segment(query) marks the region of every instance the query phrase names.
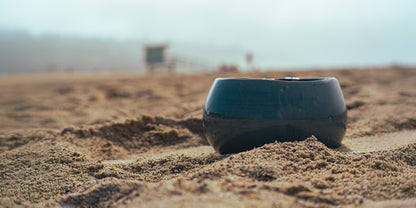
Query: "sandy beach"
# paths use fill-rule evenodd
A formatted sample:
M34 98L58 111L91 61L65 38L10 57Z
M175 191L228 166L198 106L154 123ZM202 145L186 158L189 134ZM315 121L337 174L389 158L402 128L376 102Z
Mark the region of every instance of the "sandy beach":
M352 68L325 70L212 73L189 74L171 73L142 74L136 73L65 73L0 75L0 207L7 207L416 207L416 68L401 66L374 68ZM313 136L302 142L273 143L248 151L236 154L220 155L203 139L202 111L207 94L214 79L220 77L282 78L288 76L307 78L316 77L336 77L340 82L348 111L347 131L340 148L330 150Z

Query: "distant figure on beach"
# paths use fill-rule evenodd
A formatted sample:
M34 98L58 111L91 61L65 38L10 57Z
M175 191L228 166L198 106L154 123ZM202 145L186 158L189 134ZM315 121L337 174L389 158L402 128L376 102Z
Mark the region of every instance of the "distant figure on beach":
M247 69L251 70L253 67L252 65L253 61L253 54L251 52L247 52L245 57L247 66Z

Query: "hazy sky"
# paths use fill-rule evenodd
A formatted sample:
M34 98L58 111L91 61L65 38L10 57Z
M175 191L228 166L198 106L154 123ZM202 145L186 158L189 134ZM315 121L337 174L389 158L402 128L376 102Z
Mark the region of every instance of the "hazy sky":
M202 1L190 0L163 1L159 0L141 1L107 0L0 0L0 27L11 29L24 29L34 34L55 33L66 35L97 36L124 39L132 38L148 42L168 41L172 44L196 45L196 47L233 48L240 52L252 51L256 64L265 67L281 66L286 67L364 65L377 65L395 62L416 64L416 0L346 0L342 1L328 0L267 0L245 1L211 0Z

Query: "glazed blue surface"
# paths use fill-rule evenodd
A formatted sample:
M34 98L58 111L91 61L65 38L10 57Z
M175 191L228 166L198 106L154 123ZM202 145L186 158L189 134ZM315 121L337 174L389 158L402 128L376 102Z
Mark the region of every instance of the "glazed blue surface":
M275 141L287 141L302 140L314 135L327 146L336 147L340 145L346 129L347 112L341 89L336 78L298 79L294 78L278 79L250 79L218 78L214 82L207 98L204 109L203 122L205 134L210 144L220 153L230 153L248 150Z

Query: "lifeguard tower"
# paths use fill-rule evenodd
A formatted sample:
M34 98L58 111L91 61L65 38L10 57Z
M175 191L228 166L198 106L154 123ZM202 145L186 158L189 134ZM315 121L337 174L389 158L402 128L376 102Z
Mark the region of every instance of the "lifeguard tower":
M145 56L146 68L148 72L153 72L157 69L164 69L171 72L175 70L175 65L176 65L174 60L169 60L166 56L167 45L161 44L163 45L149 45L145 46Z

